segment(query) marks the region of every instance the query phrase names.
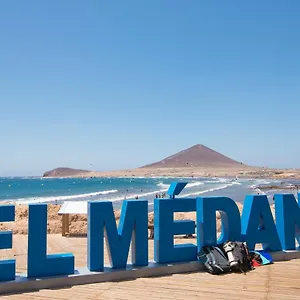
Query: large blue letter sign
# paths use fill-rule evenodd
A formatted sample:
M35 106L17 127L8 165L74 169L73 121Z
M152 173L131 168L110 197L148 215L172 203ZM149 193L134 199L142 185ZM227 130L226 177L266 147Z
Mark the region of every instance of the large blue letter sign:
M257 243L261 243L264 250L275 251L281 250L281 245L272 214L270 208L267 196L263 195L249 195L245 197L244 205L242 215L242 232L243 238L247 243L250 250L254 250Z
M28 277L35 277L50 276L74 274L74 257L72 253L59 254L47 255L47 204L33 204L29 206L29 213L28 236L28 268L27 266Z
M174 199L154 199L154 260L158 263L170 263L197 260L197 246L193 244L174 245L174 235L183 234L191 234L195 233L195 225L194 221L188 220L178 221L174 221L174 212L184 212L195 211L196 207L196 203L195 199L178 198Z
M283 250L295 250L295 237L300 244L300 208L293 194L281 194L279 195L275 195L275 209L276 225L279 236Z
M225 197L198 197L196 201L197 201L197 239L198 251L200 251L203 246L211 246L225 242L229 240L233 240L238 241L241 239L241 226L240 215L239 210L236 204L232 199ZM216 214L217 210L220 213L222 222L222 231L221 236L217 242Z
M4 260L0 261L0 281L4 281L13 280L15 279L15 260L11 259L13 260ZM14 221L15 217L15 206L11 205L7 205L3 206L0 206L0 222L5 222ZM3 231L5 232L0 232L0 249L3 249L12 248L12 232L10 231Z
M148 266L148 201L144 200L125 200L123 202L121 215L118 230L117 228L113 210L112 202L106 201L88 202L88 267L90 271L102 271L104 267L104 234L106 239L106 243L112 268L125 268L127 263L131 239L132 239L132 263L136 266Z
M294 250L296 246L296 240L300 245L300 204L292 194L281 194L275 195L275 207L276 225L274 221L268 199L266 195L249 195L245 198L241 218L237 204L231 198L223 197L175 198L182 190L187 183L181 182L174 182L167 191L171 199L154 199L154 261L159 264L168 264L184 262L197 261L197 254L205 246L212 246L224 243L229 240L236 241L246 241L250 250L254 250L257 243L262 245L264 250L271 251ZM106 245L111 267L115 269L134 269L127 265L129 253L131 247L131 262L134 267L143 267L148 265L148 200L124 200L118 225L114 213L113 203L109 201L88 201L87 266L91 272L106 272L104 265L104 249ZM47 255L47 204L30 204L29 208L28 229L27 276L39 281L40 277L75 274L73 253ZM16 259L0 260L0 281L31 282L21 274L16 278ZM195 234L195 222L191 220L173 220L176 212L196 212L197 236L197 244L174 244L174 236ZM0 222L10 222L15 220L15 205L0 205ZM0 231L0 250L12 248L12 231ZM219 211L222 224L222 235L218 238L216 215ZM76 275L87 275L86 268L84 272L76 271ZM95 273L90 273L94 279Z

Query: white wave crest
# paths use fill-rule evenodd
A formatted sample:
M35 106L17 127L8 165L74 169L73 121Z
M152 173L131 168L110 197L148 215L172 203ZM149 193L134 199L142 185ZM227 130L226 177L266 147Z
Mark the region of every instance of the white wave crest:
M205 184L210 183L218 183L218 181L214 180L205 180L204 182Z
M256 179L255 181L257 185L266 185L271 183L271 182L264 179Z
M205 184L202 182L196 181L198 182L192 182L187 184L185 188L186 190L186 188L190 188L198 186ZM157 186L163 188L168 189L170 185L171 184L165 184L161 182L157 184Z
M225 183L229 182L229 179L223 178L217 178L213 177L215 178L210 178L210 180L206 180L204 181L205 185L207 183L216 183L214 184L221 183Z
M38 197L23 198L7 200L7 201L25 204L34 203L39 203L50 202L61 201L79 199L97 196L100 195L105 195L118 192L118 190L105 190L107 191L102 191L91 193L72 195L58 196Z
M197 186L205 184L202 182L190 182L192 183L188 183L186 187L187 188L191 188Z
M221 190L234 185L235 184L237 183L234 182L230 182L232 183L227 184L217 187L205 190L195 192L186 194L182 194L181 197L184 197L197 195L209 192L212 192L217 190Z
M185 197L197 195L202 194L208 192L212 192L218 190L224 189L228 187L229 186L231 186L231 184L227 185L225 185L218 187L213 188L201 191L185 194L181 195L181 197Z
M237 181L233 181L232 184L233 185L241 185L241 183Z
M227 182L228 182L228 179L224 178L218 178L219 179L216 181L220 182L224 182L222 183Z
M161 182L157 184L158 187L167 188L169 188L170 184L165 184Z

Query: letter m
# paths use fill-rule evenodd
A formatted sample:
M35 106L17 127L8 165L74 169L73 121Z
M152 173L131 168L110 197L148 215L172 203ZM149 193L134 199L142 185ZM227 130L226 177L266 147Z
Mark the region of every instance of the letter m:
M88 267L90 271L103 271L104 265L104 237L106 244L109 257L112 268L126 268L130 245L132 241L132 252L131 256L133 265L138 266L144 266L148 265L148 202L145 200L124 200L118 228L117 227L112 202L106 201L100 201L88 202Z

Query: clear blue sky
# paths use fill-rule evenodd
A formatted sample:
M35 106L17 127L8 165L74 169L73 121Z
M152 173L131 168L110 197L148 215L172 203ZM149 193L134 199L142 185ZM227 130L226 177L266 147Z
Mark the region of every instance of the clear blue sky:
M135 167L158 160L199 142L246 164L276 167L300 167L300 120L300 0L253 0L249 1L233 0L215 0L87 1L29 1L0 1L0 89L1 119L0 175L37 175L46 170L61 166L105 170Z

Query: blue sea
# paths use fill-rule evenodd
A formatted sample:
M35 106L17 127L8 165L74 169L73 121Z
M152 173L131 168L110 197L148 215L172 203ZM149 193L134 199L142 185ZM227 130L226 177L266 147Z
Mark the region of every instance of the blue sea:
M149 201L149 210L153 209L153 201L156 196L167 192L170 183L177 181L184 181L189 183L181 193L179 197L194 197L202 195L209 196L225 196L230 197L238 202L242 202L247 194L266 194L272 203L273 194L282 192L286 193L291 191L283 190L260 190L259 187L265 185L287 185L291 182L277 180L255 179L221 178L174 178L166 177L144 178L39 178L27 177L29 178L12 177L8 178L0 178L0 201L7 201L21 204L38 203L62 203L65 201L85 201L108 200L113 202L115 208L119 208L124 199L145 199ZM300 182L293 182L293 184L300 184Z

